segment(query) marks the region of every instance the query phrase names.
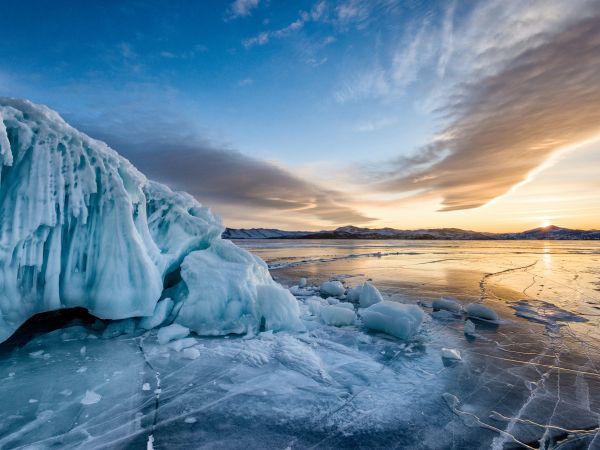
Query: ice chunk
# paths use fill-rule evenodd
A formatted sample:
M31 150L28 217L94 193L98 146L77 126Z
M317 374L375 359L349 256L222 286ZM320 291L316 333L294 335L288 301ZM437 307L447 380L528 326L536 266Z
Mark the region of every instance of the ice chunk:
M273 281L264 262L258 258L228 241L216 241L206 250L192 252L185 259L182 265L181 275L187 288L188 293L175 321L190 328L200 335L226 335L232 333L238 334L258 331L262 321L267 329L293 331L301 330L303 327L299 319L299 310L297 301L289 292Z
M340 302L335 305L337 307L345 308L349 310L354 311L354 306L352 303L344 302Z
M89 405L97 403L101 400L102 396L99 394L93 391L87 390L83 398L82 398L80 403L84 405Z
M346 300L353 302L358 303L360 298L360 294L362 290L362 285L360 285L353 288L349 289L346 295Z
M306 287L307 283L307 279L303 277L301 278L300 279L298 285L299 288L303 288Z
M326 306L328 303L321 298L319 297L313 296L306 300L306 303L308 306L310 313L317 316L319 315L319 311L322 306Z
M194 338L182 338L184 339L179 339L172 341L167 344L169 348L178 352L179 352L184 349L192 346L196 344L197 340Z
M169 298L165 298L157 303L152 316L142 318L138 325L140 328L148 330L156 327L164 323L167 318L171 312L173 308L173 300Z
M321 284L319 289L322 294L330 296L337 297L344 295L345 289L341 282L336 280L337 281L328 281Z
M462 359L459 351L455 349L447 348L442 348L441 351L441 355L443 359L459 361Z
M443 321L452 321L457 319L456 315L449 311L445 310L436 310L431 313L432 318Z
M465 312L470 316L475 318L493 321L498 321L498 316L496 312L490 308L484 305L476 303L472 303L465 306Z
M159 343L162 345L166 344L171 341L184 338L188 336L190 332L189 328L183 326L178 324L173 324L168 326L160 328L158 331L157 336Z
M466 320L464 326L464 334L468 336L475 336L476 333L476 329L474 323L470 320Z
M359 298L360 308L367 308L375 304L383 301L382 296L376 287L374 287L370 282L365 282L362 286L360 291Z
M184 358L193 360L198 358L200 356L200 352L197 348L191 347L189 348L185 348L181 353Z
M336 305L327 306L321 307L319 311L319 315L322 321L328 325L339 326L353 325L355 321L356 317L354 310L350 310L344 307L340 307Z
M142 390L145 391L150 391L151 389L151 387L149 383L144 383L142 386Z
M453 313L460 313L462 308L460 303L455 300L455 299L447 297L443 297L433 301L432 306L434 310L444 310L449 311Z
M340 303L340 300L334 297L329 297L324 300L330 305L334 305Z
M402 339L409 339L419 331L424 315L423 311L417 305L407 305L394 302L384 301L375 304L368 308L361 311L362 322L367 327L374 330L381 331Z

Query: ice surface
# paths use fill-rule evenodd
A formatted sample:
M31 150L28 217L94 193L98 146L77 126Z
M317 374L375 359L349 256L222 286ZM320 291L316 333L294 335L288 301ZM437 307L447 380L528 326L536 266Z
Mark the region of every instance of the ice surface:
M319 316L323 322L329 325L338 326L342 326L353 325L356 319L356 315L353 309L349 309L345 307L341 307L337 305L332 305L328 306L324 306L319 309Z
M320 292L325 295L337 297L344 295L345 289L342 283L337 280L332 281L327 281L321 284L320 288Z
M359 311L364 325L371 329L384 332L401 339L408 339L414 336L419 330L424 317L423 311L417 305L408 305L392 302L384 301L375 304L366 309Z
M21 100L0 97L0 287L0 342L4 341L27 319L37 313L65 308L83 307L102 319L124 319L147 316L139 325L149 329L168 320L183 323L199 333L220 334L256 331L263 320L266 328L295 329L300 327L295 301L272 280L264 263L247 252L220 238L223 227L215 216L188 194L171 191L168 187L149 181L127 161L104 143L93 139L69 126L58 114L45 107ZM112 324L105 337L131 332L129 323L122 323L120 328ZM166 300L157 305L165 288L171 292L173 303ZM209 286L210 294L203 292Z

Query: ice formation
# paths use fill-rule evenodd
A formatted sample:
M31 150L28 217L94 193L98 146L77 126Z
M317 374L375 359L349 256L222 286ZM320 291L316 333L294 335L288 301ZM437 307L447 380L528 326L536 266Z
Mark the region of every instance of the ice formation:
M458 361L460 361L462 358L459 350L450 348L442 348L441 351L441 355L443 359Z
M322 306L319 311L319 315L322 321L326 324L336 326L342 326L353 325L355 321L356 317L354 310L345 307L341 307L336 305Z
M360 291L359 298L360 307L367 308L384 300L378 289L368 282L365 282L362 286Z
M345 291L344 287L340 281L328 281L321 284L320 288L320 292L323 294L336 297L344 295Z
M443 297L433 301L432 306L434 310L442 310L449 311L453 313L460 313L461 309L462 309L461 304L454 299L447 297Z
M169 319L197 331L215 335L258 330L261 325L267 329L295 329L299 328L298 307L291 295L272 280L264 263L247 252L220 238L223 228L218 218L189 195L148 180L124 158L102 142L93 139L71 127L53 110L22 100L0 98L0 342L8 338L23 322L36 313L79 306L104 319L143 317L142 327L154 327ZM167 290L174 303L157 303Z
M408 339L415 335L419 330L424 317L423 311L417 305L407 305L394 302L384 301L375 304L368 308L361 311L362 322L368 328L386 333L402 339Z
M475 318L493 321L498 321L498 316L496 312L490 308L484 305L476 303L473 303L466 305L465 310L468 316Z

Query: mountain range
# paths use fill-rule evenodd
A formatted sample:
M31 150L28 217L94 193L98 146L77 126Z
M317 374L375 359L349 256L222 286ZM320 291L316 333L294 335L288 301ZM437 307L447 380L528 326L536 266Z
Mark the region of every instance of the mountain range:
M389 228L377 228L373 229L350 226L344 226L333 230L311 231L290 231L263 228L237 229L227 228L223 233L222 237L226 239L392 239L415 240L596 240L600 239L600 230L585 230L571 229L554 226L541 227L517 233L497 233L479 232L454 228L443 228L408 230Z

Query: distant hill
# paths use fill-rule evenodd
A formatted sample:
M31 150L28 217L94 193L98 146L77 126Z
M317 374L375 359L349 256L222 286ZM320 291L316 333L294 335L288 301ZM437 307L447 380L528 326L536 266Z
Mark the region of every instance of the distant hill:
M563 228L555 226L542 227L518 233L491 233L479 232L454 228L447 228L404 230L389 228L370 229L351 226L345 226L332 230L326 230L314 232L302 231L287 231L275 229L254 228L248 229L235 229L227 228L221 237L228 239L392 239L415 240L596 240L600 239L600 230L580 230Z

